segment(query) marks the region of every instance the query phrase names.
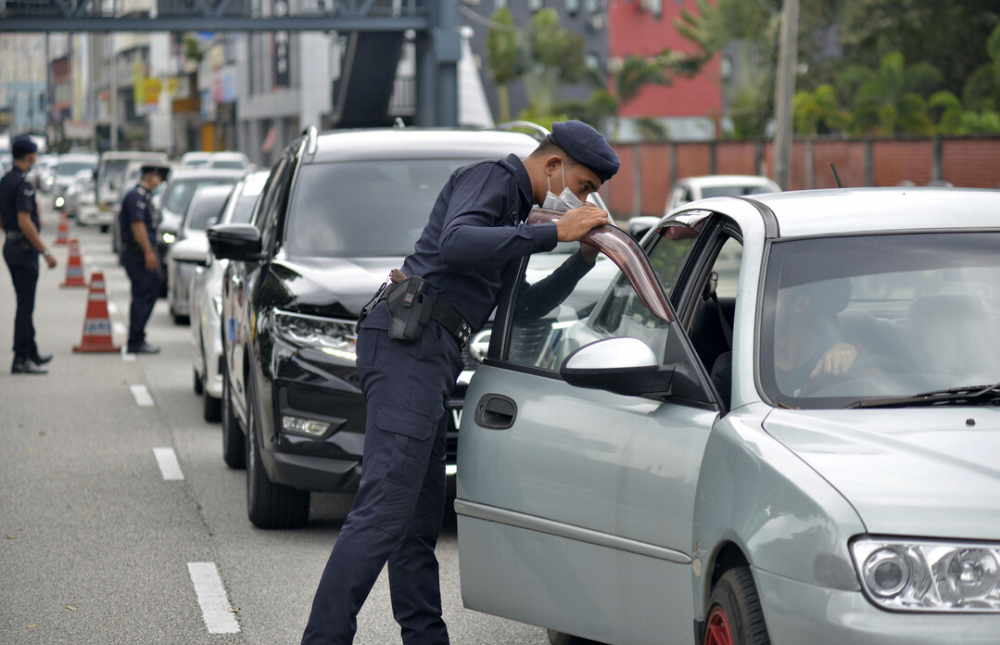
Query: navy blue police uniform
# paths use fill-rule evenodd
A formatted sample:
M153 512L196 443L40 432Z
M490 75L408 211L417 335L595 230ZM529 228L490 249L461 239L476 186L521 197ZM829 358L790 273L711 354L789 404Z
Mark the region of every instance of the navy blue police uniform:
M40 360L36 343L33 315L39 271L39 252L22 233L18 219L18 213L27 212L37 231L41 231L41 227L34 186L25 179L26 171L15 166L0 179L0 216L5 234L3 257L10 271L16 295L16 306L13 349L16 361L33 360L37 363L46 362ZM37 146L28 139L19 138L12 143L12 151L15 157L37 151Z
M426 226L401 271L407 276L422 276L436 293L437 300L466 321L455 334L433 318L413 343L389 338L390 318L385 300L378 302L360 325L357 343L357 366L365 397L367 416L362 476L354 505L342 528L321 579L302 640L303 645L351 644L356 631L356 617L384 565L388 564L391 604L405 645L443 645L449 642L441 608L438 565L434 552L443 519L446 491L445 467L447 420L445 404L463 367L461 348L469 333L482 328L496 304L504 274L510 262L528 254L552 250L558 242L555 223L528 225L525 221L534 203L529 173L517 155L502 160L475 164L456 171L441 191ZM561 281L550 281L543 299L558 303L591 266L578 253L560 267ZM595 163L603 180L617 171L618 158L599 134L585 126L598 137L603 165ZM578 142L569 131L563 150L580 161L569 149Z
M122 202L119 218L122 248L121 255L121 263L125 269L131 284L131 299L129 317L128 349L133 350L146 346L145 337L145 327L150 317L159 294L160 284L158 271L146 269L144 251L136 241L131 226L133 222L140 221L145 225L151 249L155 249L155 229L149 203L151 197L150 192L140 183L126 194Z

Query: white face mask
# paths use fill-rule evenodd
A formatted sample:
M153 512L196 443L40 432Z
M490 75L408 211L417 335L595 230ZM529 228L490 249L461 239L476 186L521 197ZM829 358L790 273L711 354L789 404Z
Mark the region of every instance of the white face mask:
M565 166L561 164L564 189L559 196L555 195L551 190L551 178L547 177L549 187L546 197L542 206L543 209L553 210L563 212L583 206L585 204L566 186L565 177Z

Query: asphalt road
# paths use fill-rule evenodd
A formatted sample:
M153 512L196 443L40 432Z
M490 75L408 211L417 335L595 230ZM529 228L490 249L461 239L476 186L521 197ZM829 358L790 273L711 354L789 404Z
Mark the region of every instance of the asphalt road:
M350 497L314 494L309 525L298 531L262 531L251 526L246 516L244 471L228 470L221 458L221 427L201 420L201 400L192 390L190 328L174 325L161 299L147 328L148 341L163 348L162 354L126 360L121 354L73 354L72 347L81 341L87 289L61 289L69 247L57 246L58 268L41 272L34 318L40 350L56 354L46 376L11 376L9 368L15 299L6 265L0 271L0 467L0 642L4 645L99 645L298 644L318 580L350 504ZM462 607L454 515L449 515L438 547L445 615L453 644L547 644L544 630L466 610ZM128 280L110 249L109 235L70 223L70 234L80 239L87 278L94 269L104 271L116 343L124 345L129 297ZM387 577L384 572L360 616L356 644L401 643L389 603ZM58 220L43 200L43 238L52 245ZM141 406L141 386L145 387L153 405Z

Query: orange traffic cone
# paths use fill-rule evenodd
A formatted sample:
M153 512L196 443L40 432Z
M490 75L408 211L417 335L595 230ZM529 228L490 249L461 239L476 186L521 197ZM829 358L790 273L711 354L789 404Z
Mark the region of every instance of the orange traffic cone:
M61 213L60 220L57 231L57 237L54 244L57 245L66 245L68 242L68 219L66 213Z
M112 338L112 327L107 308L107 296L105 291L103 273L99 271L94 271L91 278L86 315L84 324L82 341L80 345L73 348L73 352L119 352L121 348L114 346Z
M69 243L70 247L65 280L60 286L64 288L69 287L86 287L87 285L84 277L84 273L78 240L74 237Z

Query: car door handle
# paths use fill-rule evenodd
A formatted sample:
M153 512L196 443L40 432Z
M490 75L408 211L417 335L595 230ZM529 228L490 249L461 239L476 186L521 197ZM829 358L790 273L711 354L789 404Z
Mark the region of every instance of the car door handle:
M480 399L475 412L475 420L478 425L488 429L503 430L512 427L517 413L517 405L511 398L497 394L486 394Z

